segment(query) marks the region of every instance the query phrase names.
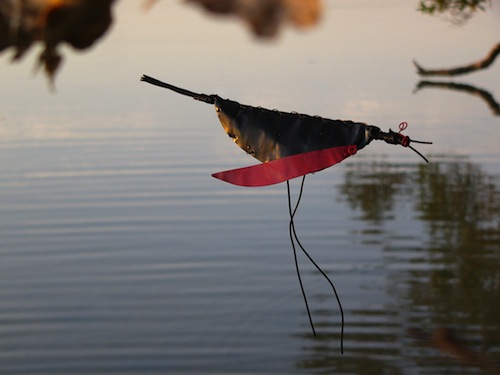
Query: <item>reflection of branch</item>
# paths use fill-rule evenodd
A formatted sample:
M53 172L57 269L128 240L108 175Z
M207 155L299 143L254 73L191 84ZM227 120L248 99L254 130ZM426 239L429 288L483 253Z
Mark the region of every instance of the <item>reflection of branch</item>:
M477 88L471 85L451 82L442 82L424 81L420 81L416 87L416 91L423 88L428 87L433 87L449 89L451 90L465 92L479 97L485 101L490 108L494 115L500 115L500 105L495 99L492 94L485 90Z
M453 330L447 327L437 327L432 333L424 331L418 328L412 328L408 330L408 334L414 338L425 342L435 347L456 360L466 365L475 366L480 368L488 374L500 374L500 366L494 362L491 358L481 352L473 350L462 343L457 339Z
M429 70L425 69L419 65L415 60L414 63L417 69L417 73L422 76L438 75L443 76L451 76L464 74L489 67L500 53L500 42L491 49L487 56L483 59L468 65L460 67L448 69L441 69Z

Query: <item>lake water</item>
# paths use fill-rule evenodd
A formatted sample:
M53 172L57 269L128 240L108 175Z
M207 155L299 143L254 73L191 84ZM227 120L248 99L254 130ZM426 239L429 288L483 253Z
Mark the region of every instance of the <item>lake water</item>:
M14 66L4 54L1 59L0 122L0 374L164 374L186 373L351 374L466 374L499 373L493 362L500 359L500 148L500 118L477 96L435 88L415 89L419 80L411 61L430 67L458 66L482 57L498 40L500 25L497 4L462 27L416 13L417 2L352 0L326 3L322 25L302 33L288 29L274 42L256 41L238 21L209 17L179 2L161 2L144 15L137 0L117 3L114 24L109 34L91 51L80 55L65 49L65 63L56 80L56 93L50 93L44 77L31 75L35 54ZM304 246L332 279L340 295L345 314L344 355L340 355L340 312L328 283L301 255L302 274L318 335L312 335L295 271L289 238L286 185L254 189L236 187L211 178L211 173L256 163L224 134L212 107L138 81L143 73L194 91L213 93L252 105L370 123L387 130L407 120L409 137L435 142L416 147L431 160L427 165L412 151L376 141L341 164L308 177L295 225ZM451 80L487 90L500 101L498 63L487 70ZM449 354L467 354L467 348L479 354L466 365ZM445 328L453 330L464 346L438 336ZM291 182L295 198L300 180Z

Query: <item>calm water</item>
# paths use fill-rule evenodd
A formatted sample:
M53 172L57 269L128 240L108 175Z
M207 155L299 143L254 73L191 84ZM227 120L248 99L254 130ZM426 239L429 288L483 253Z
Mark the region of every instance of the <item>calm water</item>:
M428 88L413 92L418 81L411 62L415 58L424 66L454 66L483 56L498 39L500 22L497 7L461 28L415 13L416 3L391 1L373 3L360 0L328 4L322 27L302 34L288 30L274 43L257 42L237 23L205 17L195 10L170 1L159 4L148 14L141 14L138 2L118 3L113 31L89 54L66 53L66 63L57 79L57 92L51 95L42 76L31 77L34 54L20 65L9 65L8 56L1 56L0 108L0 374L162 374L183 373L466 374L499 373L493 362L500 359L500 154L498 143L500 120L481 99L464 93ZM345 310L345 354L340 356L339 310L328 284L302 256L302 272L319 336L312 336L295 273L288 235L286 185L255 189L232 187L210 177L210 173L255 163L227 139L211 107L139 82L143 72L198 92L216 93L249 104L367 122L388 129L405 120L411 124L406 133L414 138L434 141L434 145L417 147L432 160L428 166L408 150L376 142L342 164L308 177L296 224L301 241L334 281ZM500 100L498 63L487 71L453 80L485 89ZM480 353L468 366L449 355L458 345L438 337L444 327L452 329L465 347Z

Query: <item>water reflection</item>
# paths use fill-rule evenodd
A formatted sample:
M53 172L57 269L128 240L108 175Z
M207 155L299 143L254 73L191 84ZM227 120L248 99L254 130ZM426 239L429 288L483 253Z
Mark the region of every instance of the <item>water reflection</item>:
M450 82L439 82L422 80L418 82L415 91L416 92L421 89L426 88L437 88L446 89L459 92L463 92L479 98L484 101L491 111L495 116L500 116L500 104L496 100L494 96L488 91L484 89L478 88L474 86L469 84Z
M346 353L343 357L336 353L339 338L332 327L331 334L306 342L305 357L298 363L299 367L325 372L365 374L405 373L408 367L418 368L414 373L463 373L462 364L490 373L498 373L499 368L491 360L500 349L500 273L500 211L498 177L487 173L466 158L456 157L442 157L428 165L399 165L380 162L362 162L350 164L345 173L345 179L339 188L342 198L358 216L358 228L351 231L353 235L368 238L375 233L384 238L375 243L382 251L386 293L394 299L346 311ZM367 286L369 293L377 293L378 285ZM374 247L365 245L367 252ZM456 340L453 332L463 340ZM362 306L364 301L355 301Z
M452 329L444 326L436 327L433 332L429 332L416 328L408 330L408 333L417 339L422 341L427 345L435 347L452 358L466 366L477 367L479 368L488 374L500 374L500 363L496 363L489 355L469 347L460 340Z

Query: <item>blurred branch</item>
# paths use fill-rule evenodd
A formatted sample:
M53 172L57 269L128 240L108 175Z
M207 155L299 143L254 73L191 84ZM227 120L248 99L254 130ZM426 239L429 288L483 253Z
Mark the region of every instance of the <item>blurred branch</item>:
M418 10L423 13L433 15L437 13L443 16L454 24L461 25L471 18L479 10L485 11L485 3L491 4L491 0L420 0Z
M94 44L108 29L112 21L110 5L116 0L101 0L97 1L77 0L0 0L0 51L10 48L14 50L13 61L19 60L35 43L40 43L45 47L38 58L38 66L42 66L52 82L55 73L63 60L58 50L59 45L65 43L76 49L83 50Z
M112 23L111 6L116 0L0 0L0 52L9 49L13 50L13 61L19 61L34 44L42 44L43 49L38 58L37 67L43 67L52 85L54 77L64 59L59 51L59 45L66 44L81 50L88 48L103 36ZM321 0L183 0L187 2L197 4L210 13L229 15L235 15L250 25L254 34L259 37L271 37L276 36L284 24L290 24L296 27L310 26L318 22L322 11ZM142 5L146 11L159 0L143 0Z

